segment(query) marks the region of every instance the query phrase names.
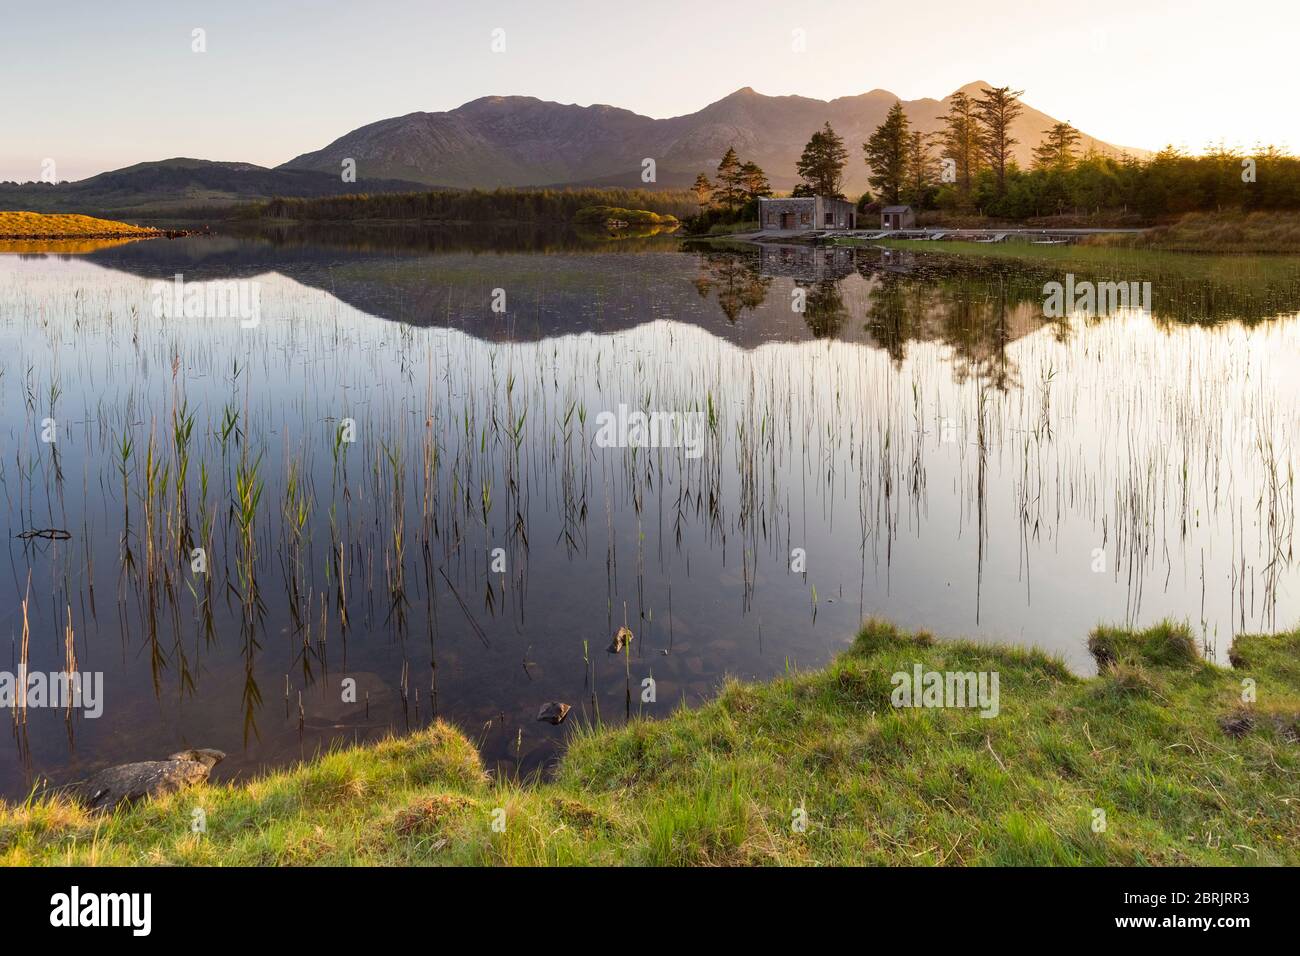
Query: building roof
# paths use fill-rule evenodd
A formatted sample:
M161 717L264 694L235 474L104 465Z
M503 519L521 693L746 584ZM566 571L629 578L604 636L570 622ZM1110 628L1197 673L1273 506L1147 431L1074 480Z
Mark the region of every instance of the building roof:
M912 207L909 205L891 205L883 208L882 212L890 213L911 211Z
M790 196L788 197L759 197L759 202L779 202L802 201L812 201L819 199L827 203L845 203L851 205L855 204L850 200L824 196Z

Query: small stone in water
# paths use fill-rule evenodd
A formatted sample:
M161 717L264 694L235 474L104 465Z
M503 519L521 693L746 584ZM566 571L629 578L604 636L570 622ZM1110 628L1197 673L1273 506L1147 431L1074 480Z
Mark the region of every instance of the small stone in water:
M608 653L619 653L623 651L625 647L631 643L633 639L633 633L625 626L619 628L607 649Z
M541 706L536 720L549 722L553 725L558 725L565 720L571 708L569 704L556 701L550 701Z

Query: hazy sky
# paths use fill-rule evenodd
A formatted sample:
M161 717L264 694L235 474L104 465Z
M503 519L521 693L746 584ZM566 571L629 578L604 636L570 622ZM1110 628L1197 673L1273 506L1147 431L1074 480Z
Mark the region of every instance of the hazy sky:
M59 179L74 179L141 161L185 156L276 165L374 120L419 110L446 110L485 94L525 94L567 103L608 103L660 118L694 111L745 85L767 94L798 94L827 99L883 87L905 98L937 97L976 79L1022 88L1030 104L1111 143L1155 149L1170 142L1196 151L1219 139L1246 146L1263 141L1300 149L1300 110L1296 105L1300 1L1224 3L1207 0L920 0L905 4L855 0L714 0L531 0L524 2L417 0L154 0L73 0L64 3L6 0L0 6L0 179L39 179L43 159L54 158ZM206 30L207 53L191 52L193 28ZM491 52L493 29L505 30L505 52ZM806 51L792 50L794 30L805 30Z

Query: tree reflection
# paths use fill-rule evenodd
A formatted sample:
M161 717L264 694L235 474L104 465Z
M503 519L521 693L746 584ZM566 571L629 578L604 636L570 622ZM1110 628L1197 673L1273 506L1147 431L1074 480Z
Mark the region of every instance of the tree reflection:
M705 253L700 256L700 274L693 283L700 296L706 299L711 295L715 295L719 306L730 322L735 323L744 311L757 309L764 304L773 278L761 274L755 262L735 253Z
M815 338L839 338L849 317L849 311L845 304L838 281L827 279L811 284L800 282L795 283L807 290L805 301L804 320Z
M951 348L953 375L958 382L974 378L1000 390L1019 386L1019 372L1007 349L1011 343L1043 326L1038 302L1026 300L1021 292L998 282L980 283L922 278L887 271L871 273L876 283L868 299L864 327L896 363L905 360L910 342L940 342Z

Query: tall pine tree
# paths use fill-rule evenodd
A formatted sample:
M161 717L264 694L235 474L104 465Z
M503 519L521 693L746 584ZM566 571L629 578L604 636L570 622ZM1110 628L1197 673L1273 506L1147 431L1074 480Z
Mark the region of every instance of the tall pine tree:
M938 164L931 151L931 135L914 129L908 136L905 184L901 192L902 199L906 202L918 207L927 207L931 205L938 182Z
M714 187L712 183L705 173L701 172L697 176L691 190L695 193L697 203L702 214L711 203L711 199Z
M1045 132L1043 142L1034 149L1034 169L1066 171L1073 167L1075 160L1074 148L1081 138L1081 134L1069 122L1058 122Z
M762 197L770 196L772 192L769 182L763 170L755 163L748 161L741 165L741 181L747 200L752 200Z
M843 169L847 162L849 154L842 141L827 121L822 129L813 133L796 165L801 181L796 188L795 195L818 195L843 199L842 187Z
M982 160L980 138L981 131L974 104L966 93L958 91L950 98L949 112L943 117L944 127L941 133L941 141L945 158L953 162L954 181L964 206L969 200L975 176L981 167Z
M746 197L743 168L734 148L729 147L717 168L717 186L714 194L718 204L730 211L743 204Z
M890 109L884 122L875 131L867 143L863 145L865 160L871 171L869 181L882 202L888 205L899 203L907 177L910 140L910 125L900 101L896 101Z
M1008 86L997 88L986 88L975 105L981 128L981 147L984 158L996 175L998 195L1005 193L1006 169L1012 162L1012 149L1019 141L1011 136L1011 125L1024 109L1018 98L1024 91L1012 91Z

